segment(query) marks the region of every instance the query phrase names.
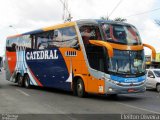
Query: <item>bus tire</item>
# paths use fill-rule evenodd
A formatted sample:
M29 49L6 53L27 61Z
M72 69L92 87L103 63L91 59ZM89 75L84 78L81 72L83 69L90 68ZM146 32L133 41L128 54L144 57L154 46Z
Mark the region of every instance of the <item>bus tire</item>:
M160 84L157 84L156 88L157 92L159 92L160 94Z
M18 82L18 86L23 87L24 85L23 76L20 74L18 74L17 78Z
M76 96L77 96L77 84L75 79L73 82L73 87L72 85L73 89L73 95Z
M30 88L31 87L30 83L30 79L27 73L25 76L24 74L24 84L25 88Z
M18 83L18 78L19 74L16 74L15 79L15 83Z
M117 98L119 96L116 94L109 94L108 96L112 98Z
M86 93L85 92L85 87L82 79L80 77L77 81L76 87L77 95L77 96L82 98L85 97Z

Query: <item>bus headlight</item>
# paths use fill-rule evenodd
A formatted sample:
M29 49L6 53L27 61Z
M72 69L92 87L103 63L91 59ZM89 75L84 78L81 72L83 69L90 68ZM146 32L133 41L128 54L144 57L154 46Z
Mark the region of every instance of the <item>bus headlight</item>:
M111 92L114 90L111 88L108 89L110 93Z

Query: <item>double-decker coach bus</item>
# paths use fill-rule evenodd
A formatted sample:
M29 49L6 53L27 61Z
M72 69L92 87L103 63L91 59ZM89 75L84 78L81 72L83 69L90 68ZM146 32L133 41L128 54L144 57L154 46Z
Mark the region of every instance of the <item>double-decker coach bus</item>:
M86 93L105 94L113 94L111 95L120 94L130 93L145 92L145 65L144 46L149 47L152 51L152 58L155 59L155 51L153 47L146 44L142 44L139 34L134 26L130 24L118 22L101 20L96 20L80 20L72 22L68 22L61 24L33 31L26 33L8 37L6 43L6 79L13 82L18 83L19 86L24 86L27 88L32 85L46 87L51 87L71 91L76 95L82 97L86 95Z

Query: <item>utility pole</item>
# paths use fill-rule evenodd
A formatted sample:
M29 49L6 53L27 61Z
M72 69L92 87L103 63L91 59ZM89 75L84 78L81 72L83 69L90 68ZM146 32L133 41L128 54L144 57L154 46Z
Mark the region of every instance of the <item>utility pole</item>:
M63 8L63 13L62 18L64 22L71 21L72 18L71 15L70 11L68 9L68 0L62 0L64 1L60 0L61 4L62 2Z

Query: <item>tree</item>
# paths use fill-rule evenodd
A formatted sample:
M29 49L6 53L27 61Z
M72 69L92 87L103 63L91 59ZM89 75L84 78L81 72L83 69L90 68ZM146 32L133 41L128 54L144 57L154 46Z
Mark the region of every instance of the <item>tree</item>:
M118 17L114 19L113 20L113 21L126 22L127 20L127 19L119 17ZM107 16L104 16L100 17L100 19L105 20L111 20L113 19L111 19Z
M100 17L100 19L105 20L110 20L108 16L104 16Z
M125 22L127 21L127 19L119 17L118 17L114 19L114 21Z

